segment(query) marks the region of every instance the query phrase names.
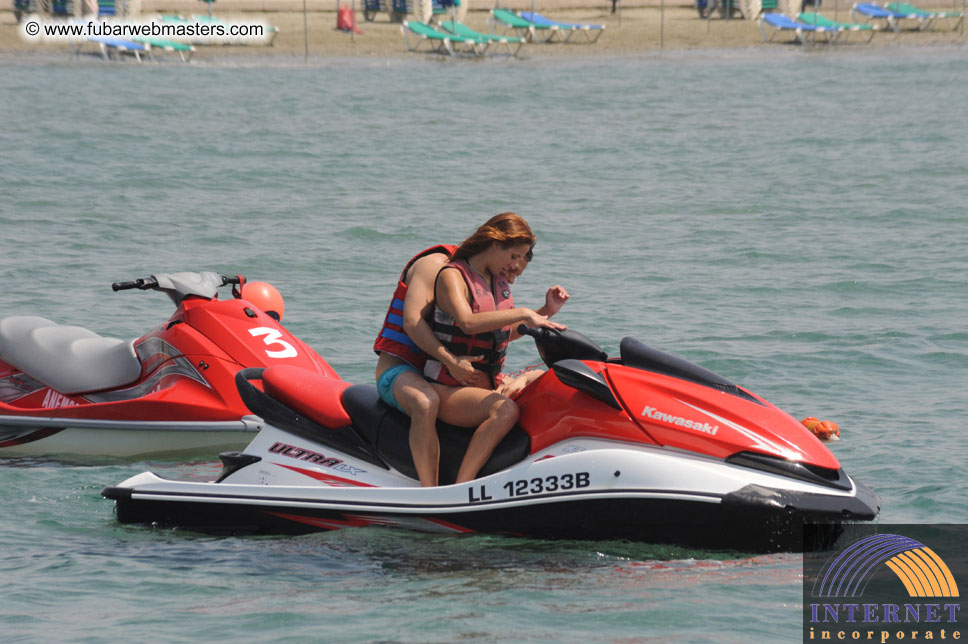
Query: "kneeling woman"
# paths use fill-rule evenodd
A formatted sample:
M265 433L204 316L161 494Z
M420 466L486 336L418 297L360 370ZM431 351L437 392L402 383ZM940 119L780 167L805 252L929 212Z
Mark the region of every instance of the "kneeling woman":
M424 370L439 395L438 417L451 424L466 427L477 427L458 472L457 483L473 480L499 443L517 421L519 413L516 402L499 392L501 370L509 341L519 336L513 329L521 322L534 327L565 328L532 309L514 307L508 278L520 274L529 259L535 238L526 222L514 213L504 213L492 218L461 244L438 274L435 285L435 305L430 324L434 332L448 350L455 355L484 357L473 365L488 376L489 388L461 386L440 362L429 359ZM559 285L549 290L545 310L553 315L568 296Z

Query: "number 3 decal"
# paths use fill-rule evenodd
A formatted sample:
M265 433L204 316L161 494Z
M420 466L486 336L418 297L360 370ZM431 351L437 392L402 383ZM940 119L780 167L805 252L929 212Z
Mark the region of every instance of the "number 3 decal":
M279 350L267 350L266 353L271 358L288 358L297 356L297 351L293 346L281 338L281 334L278 330L266 327L253 328L248 331L254 337L265 336L264 341L266 345L270 347L275 346L283 347Z

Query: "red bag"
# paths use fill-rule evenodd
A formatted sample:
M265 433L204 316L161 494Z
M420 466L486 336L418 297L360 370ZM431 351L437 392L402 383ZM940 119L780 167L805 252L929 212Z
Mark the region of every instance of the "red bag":
M341 5L338 11L337 18L337 29L348 32L359 34L363 32L357 28L356 18L355 14L348 5Z

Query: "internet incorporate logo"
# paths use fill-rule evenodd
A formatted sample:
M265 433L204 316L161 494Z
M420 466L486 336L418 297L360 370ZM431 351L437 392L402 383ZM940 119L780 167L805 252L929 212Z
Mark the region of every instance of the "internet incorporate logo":
M949 568L935 552L918 541L904 536L892 534L882 534L864 538L848 547L838 556L830 560L814 588L813 597L856 597L862 595L869 579L880 565L885 565L899 578L907 590L910 597L959 597L958 586Z
M964 544L968 542L968 526L944 526L934 534L945 546L935 546L943 553L955 553L954 560L947 554L948 561L921 540L906 536L913 533L928 534L937 526L875 526L874 528L904 528L904 534L893 533L875 534L851 542L835 555L804 554L804 642L839 641L914 642L961 639L959 620L961 607L957 574L965 575ZM952 561L961 565L962 570L948 564Z

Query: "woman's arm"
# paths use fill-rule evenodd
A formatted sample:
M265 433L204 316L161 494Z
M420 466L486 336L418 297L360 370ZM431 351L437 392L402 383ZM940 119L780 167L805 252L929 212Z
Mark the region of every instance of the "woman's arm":
M546 299L545 304L535 312L548 318L554 315L560 310L570 297L570 294L559 284L548 289L546 293ZM512 329L510 336L509 341L513 341L521 337L515 325ZM560 325L562 329L567 327Z
M491 331L523 322L531 326L546 327L560 329L564 327L551 321L545 316L525 307L520 307L504 310L474 313L471 308L468 288L459 270L446 268L441 270L437 279L437 306L451 315L454 319L456 325L465 333L469 335Z
M403 327L406 333L416 345L431 357L443 364L457 381L464 385L479 386L487 386L487 376L473 367L473 362L484 359L480 356L455 356L443 346L425 319L433 305L433 287L438 271L448 260L444 254L436 253L417 260L412 267L409 275L407 295L404 304Z

